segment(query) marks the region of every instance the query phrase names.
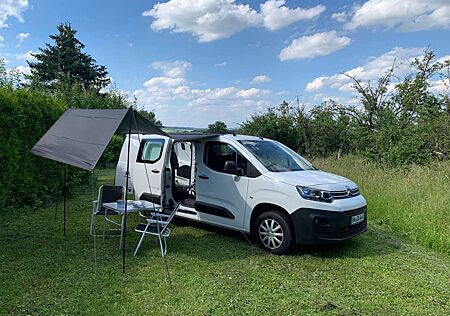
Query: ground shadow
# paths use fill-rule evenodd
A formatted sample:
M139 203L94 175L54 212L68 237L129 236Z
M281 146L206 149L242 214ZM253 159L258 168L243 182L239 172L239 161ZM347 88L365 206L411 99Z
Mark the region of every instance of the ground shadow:
M214 260L218 260L235 259L239 257L271 255L258 248L255 238L247 234L202 223L177 218L174 222L174 233L170 238L170 242L173 247L169 251L197 257L201 259ZM286 255L291 256L303 256L307 255L324 258L357 258L381 256L387 254L399 251L402 246L409 241L398 239L400 238L382 227L371 225L366 233L344 242L317 246L297 245ZM207 233L199 234L192 234L185 230L178 228L193 227ZM227 249L222 249L218 251L217 247L227 247ZM199 243L202 247L200 252L198 247ZM213 252L217 257L212 257Z

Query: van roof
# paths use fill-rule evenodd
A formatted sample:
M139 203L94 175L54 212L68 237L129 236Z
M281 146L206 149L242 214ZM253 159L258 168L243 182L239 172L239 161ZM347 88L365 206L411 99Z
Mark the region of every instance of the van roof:
M237 141L246 140L270 140L270 139L254 136L238 134L239 135L233 134L218 134L196 133L188 133L184 134L169 134L171 138L180 141L186 141L199 140L203 139L219 137L231 140L239 140ZM155 136L163 138L168 138L160 135L150 134L142 135L132 134L132 138L139 139L137 138L144 139L150 138Z
M267 139L260 137L247 135L237 134L239 135L233 134L226 134L221 136L229 139L242 140L263 140L261 139L267 140Z

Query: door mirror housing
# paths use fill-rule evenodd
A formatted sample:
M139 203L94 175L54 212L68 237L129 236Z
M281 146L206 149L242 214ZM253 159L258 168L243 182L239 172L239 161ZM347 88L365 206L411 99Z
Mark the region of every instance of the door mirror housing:
M223 173L232 174L238 176L243 176L244 174L243 170L241 168L237 168L236 163L233 161L226 161L224 165Z

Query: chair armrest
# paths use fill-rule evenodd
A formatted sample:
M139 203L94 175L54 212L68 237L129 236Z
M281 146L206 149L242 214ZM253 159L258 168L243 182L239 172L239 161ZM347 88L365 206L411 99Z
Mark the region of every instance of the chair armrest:
M98 200L94 200L96 201L92 201L92 210L94 214L97 210L98 208Z
M152 212L150 213L151 215L157 217L155 216L168 218L171 216L166 214L160 213Z
M147 223L152 224L156 224L154 223L159 224L165 225L169 224L169 222L160 220L148 219L147 218Z

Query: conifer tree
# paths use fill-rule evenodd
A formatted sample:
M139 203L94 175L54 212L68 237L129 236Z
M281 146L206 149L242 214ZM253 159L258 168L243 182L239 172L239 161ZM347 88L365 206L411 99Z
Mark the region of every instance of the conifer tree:
M95 89L99 90L109 84L110 80L107 76L108 72L105 66L96 64L96 60L88 54L83 52L85 45L76 38L77 31L68 23L61 23L57 28L59 33L49 37L54 41L54 44L45 43L45 48L40 48L38 53L32 54L36 59L36 61L27 61L31 70L31 74L29 77L33 83L53 89L64 84L72 85L75 84L87 89Z

